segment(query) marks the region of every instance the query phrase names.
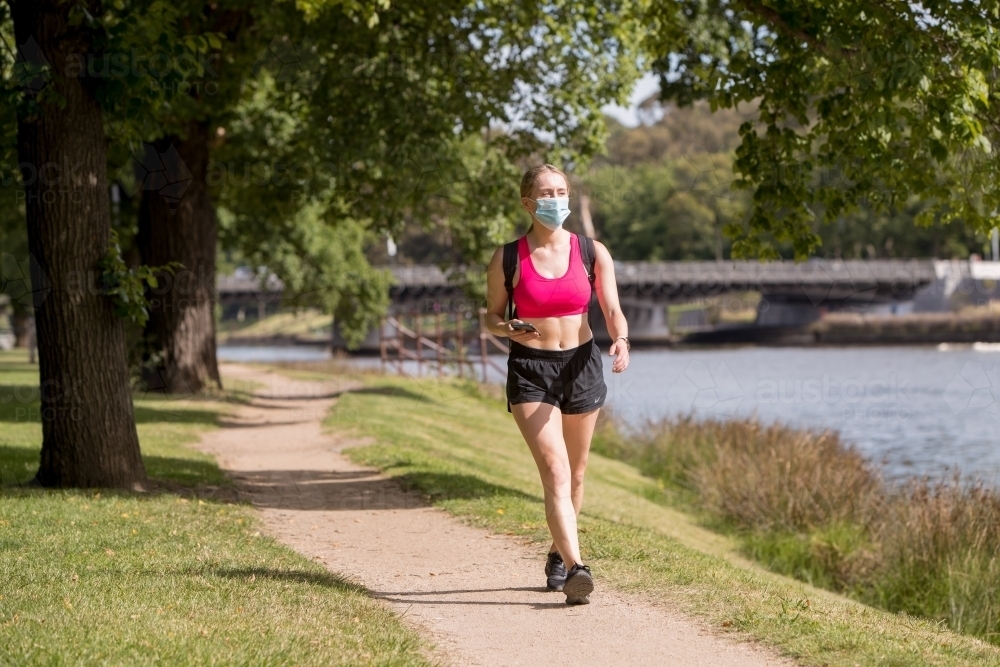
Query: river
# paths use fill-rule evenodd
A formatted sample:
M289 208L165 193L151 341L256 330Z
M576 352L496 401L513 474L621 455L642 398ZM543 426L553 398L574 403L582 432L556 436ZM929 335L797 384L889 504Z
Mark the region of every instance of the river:
M723 418L754 415L767 422L777 421L806 428L837 430L845 441L853 443L869 458L884 463L887 476L897 478L915 475L939 476L957 470L996 485L1000 478L1000 349L981 346L834 348L755 348L636 351L626 374L612 375L608 358L604 371L609 387L609 410L628 424L640 425L647 419L690 412L699 417Z
M699 417L723 418L754 415L766 422L778 421L799 427L836 430L872 460L883 462L887 476L897 478L918 475L940 476L956 470L1000 485L1000 348L983 346L780 348L754 347L633 351L630 368L625 374L612 375L610 358L605 357L605 377L609 388L608 411L629 425L640 426L649 418L691 413ZM256 348L220 347L220 359L236 361L308 361L329 358L327 351L313 348ZM357 359L359 365L378 366L377 358Z

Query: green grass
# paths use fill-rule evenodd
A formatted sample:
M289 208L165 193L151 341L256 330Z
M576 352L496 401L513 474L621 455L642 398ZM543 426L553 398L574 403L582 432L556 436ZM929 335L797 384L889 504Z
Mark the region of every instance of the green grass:
M0 466L6 482L0 489L0 660L1 665L206 665L428 665L428 645L365 591L263 535L250 507L213 500L213 488L228 483L210 458L187 447L232 407L220 401L141 400L135 409L147 471L177 493L134 494L103 491L47 490L19 487L36 469L41 430L37 420L29 417L33 404L27 391L5 404L2 396L15 396L12 386L37 387L36 369L23 363L18 353L0 353Z
M182 399L151 396L135 398L135 413L144 461L150 477L177 484L225 486L230 484L211 457L185 446L197 440L203 432L216 427L218 416L233 408L223 401L194 397ZM38 381L38 367L26 363L26 355L18 351L0 353L0 422L2 429L0 436L0 479L6 487L26 484L37 472L41 432Z
M316 309L306 309L301 311L292 311L273 314L262 320L255 319L242 323L232 320L228 320L220 324L220 335L232 339L277 336L314 336L329 335L331 323L331 316Z
M584 512L580 524L583 556L594 569L599 586L606 585L679 608L700 617L716 630L755 639L809 665L898 665L1000 665L1000 649L927 620L882 611L768 571L743 557L738 540L706 530L695 518L671 506L658 484L624 463L593 454L589 468ZM369 377L364 388L342 396L326 422L330 428L373 439L373 443L347 451L354 460L384 469L407 485L420 490L435 504L472 523L498 532L531 537L538 542L540 571L547 537L536 469L529 454L502 402L465 382ZM795 545L788 548L790 559L796 555Z

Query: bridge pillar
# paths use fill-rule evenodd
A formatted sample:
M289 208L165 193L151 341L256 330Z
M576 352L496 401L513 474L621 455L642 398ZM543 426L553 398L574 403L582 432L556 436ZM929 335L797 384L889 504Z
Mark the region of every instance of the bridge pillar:
M819 319L827 309L816 305L806 300L789 299L781 296L771 295L762 297L758 303L755 324L759 327L795 327L806 326Z

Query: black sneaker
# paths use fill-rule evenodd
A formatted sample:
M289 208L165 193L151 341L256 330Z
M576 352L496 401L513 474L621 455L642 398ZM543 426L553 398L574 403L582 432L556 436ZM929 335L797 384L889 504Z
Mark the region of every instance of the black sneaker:
M566 603L570 605L590 604L589 595L594 589L593 579L589 567L585 565L576 564L571 569L567 575L562 591L566 594Z
M547 562L545 568L545 573L547 577L547 588L552 591L563 591L564 584L567 576L567 573L564 562L561 556L558 552L550 552L547 558Z

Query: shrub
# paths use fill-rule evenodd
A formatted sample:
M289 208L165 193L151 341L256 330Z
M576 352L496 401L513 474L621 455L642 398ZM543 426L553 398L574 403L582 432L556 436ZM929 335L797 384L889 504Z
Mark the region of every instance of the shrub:
M1000 543L1000 493L979 483L966 483L957 476L945 481L914 480L897 490L885 511L874 523L873 530L878 542L878 557L868 570L855 573L860 599L890 610L944 620L954 629L979 636L998 644L1000 639L1000 563L997 556Z
M802 531L844 522L867 523L882 501L883 484L878 473L855 448L844 445L834 432L815 433L793 429L779 424L765 426L756 419L695 421L691 416L652 422L639 432L623 434L622 428L606 422L594 444L597 451L632 463L648 475L695 493L702 507L740 527L767 530Z

